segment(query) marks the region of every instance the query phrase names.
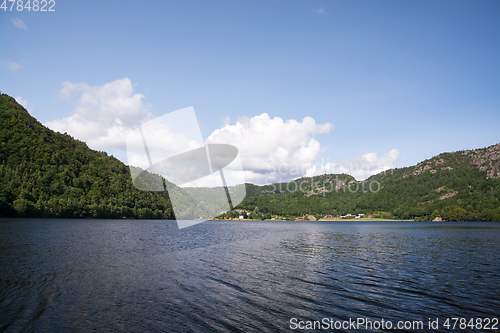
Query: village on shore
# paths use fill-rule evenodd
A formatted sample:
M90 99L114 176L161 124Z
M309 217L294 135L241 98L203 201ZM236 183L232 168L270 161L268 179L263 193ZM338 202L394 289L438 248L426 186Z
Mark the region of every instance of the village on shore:
M347 220L366 221L414 221L413 219L409 219L405 220L383 217L375 217L371 215L368 215L361 213L357 214L351 214L339 215L327 214L322 217L306 214L304 216L291 218L287 218L280 216L275 216L268 219L264 219L264 221L343 221ZM237 210L240 215L236 217L230 217L216 218L213 220L236 220L257 221L262 219L253 219L250 212L242 210ZM440 219L438 222L444 221Z

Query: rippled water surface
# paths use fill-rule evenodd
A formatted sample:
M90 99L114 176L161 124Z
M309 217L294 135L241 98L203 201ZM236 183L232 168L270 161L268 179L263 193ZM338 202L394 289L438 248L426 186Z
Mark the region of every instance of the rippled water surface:
M500 223L326 222L247 222L211 221L178 231L175 221L83 220L34 219L30 220L5 220L0 220L0 331L11 332L145 331L158 332L257 332L300 331L290 329L290 319L307 320L368 318L374 320L422 320L427 324L429 318L465 317L500 317Z

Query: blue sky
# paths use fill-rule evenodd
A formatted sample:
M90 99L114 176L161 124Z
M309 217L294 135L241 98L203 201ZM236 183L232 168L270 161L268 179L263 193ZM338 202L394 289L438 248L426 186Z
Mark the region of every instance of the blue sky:
M293 174L287 168L290 177L331 171L333 161L344 165L368 162L392 167L412 165L445 151L480 148L500 142L500 1L168 1L56 1L55 12L0 11L0 90L19 99L33 116L53 129L64 131L89 143L92 148L108 151L126 162L119 135L112 136L105 129L127 130L144 119L194 105L204 138L231 139L248 153L242 157L251 182L262 183L278 179L264 179L269 170L296 161L306 165L306 170ZM368 167L354 176L362 178L379 171L380 167ZM85 131L92 120L101 124L100 131ZM260 137L261 157L251 138ZM123 103L132 103L129 111L121 110ZM238 127L245 134L233 134ZM119 126L113 119L120 116ZM302 121L309 116L314 122Z

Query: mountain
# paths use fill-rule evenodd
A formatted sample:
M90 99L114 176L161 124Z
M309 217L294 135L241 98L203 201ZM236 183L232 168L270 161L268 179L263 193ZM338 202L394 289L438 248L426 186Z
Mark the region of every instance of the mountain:
M83 142L74 139L68 135L55 132L42 125L11 97L5 94L0 94L0 216L55 217L134 218L174 218L167 193L150 192L137 190L132 184L129 168L117 159L102 152L92 150Z
M441 154L414 166L389 170L378 174L360 182L348 175L324 175L308 178L301 178L288 183L263 186L250 185L247 197L238 207L243 210L253 218L260 219L278 215L289 220L299 216L312 216L319 218L327 215L364 214L387 219L402 219L431 220L437 218L462 221L500 221L500 143L486 148ZM236 213L229 212L226 217L235 217Z
M369 178L368 182L378 181L382 186L381 190L377 193L370 194L359 200L358 208L377 208L393 212L398 218L413 218L429 220L439 217L447 220L500 221L500 175L498 171L500 167L500 143L486 148L441 154L411 167L392 170Z
M237 217L245 213L256 219L264 219L277 216L288 220L303 216L313 219L325 216L363 213L374 217L423 220L431 220L438 217L447 220L500 221L500 144L481 149L441 154L414 166L389 170L371 177L364 181L358 181L347 174L332 174L300 178L288 183L278 183L262 186L246 184L247 197L232 211L228 212L220 217ZM57 133L43 126L9 95L0 94L0 216L126 218L142 218L168 219L175 218L167 192L140 191L133 186L129 167L107 153L92 150L83 142L76 140L67 134ZM151 181L156 176L144 172L142 181ZM193 203L193 211L196 216L198 207Z

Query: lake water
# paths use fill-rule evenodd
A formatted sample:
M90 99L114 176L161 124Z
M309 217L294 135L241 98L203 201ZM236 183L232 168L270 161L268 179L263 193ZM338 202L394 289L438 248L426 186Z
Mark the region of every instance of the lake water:
M437 331L447 331L442 325L447 318L500 318L500 223L336 222L271 222L209 221L179 231L175 221L20 219L2 219L0 225L0 332L74 332L83 331L116 332L261 332L298 331L299 322L326 320L330 322L366 319L374 321L422 321L426 328L413 331L428 331L428 320L439 318ZM480 331L469 327L458 331Z

